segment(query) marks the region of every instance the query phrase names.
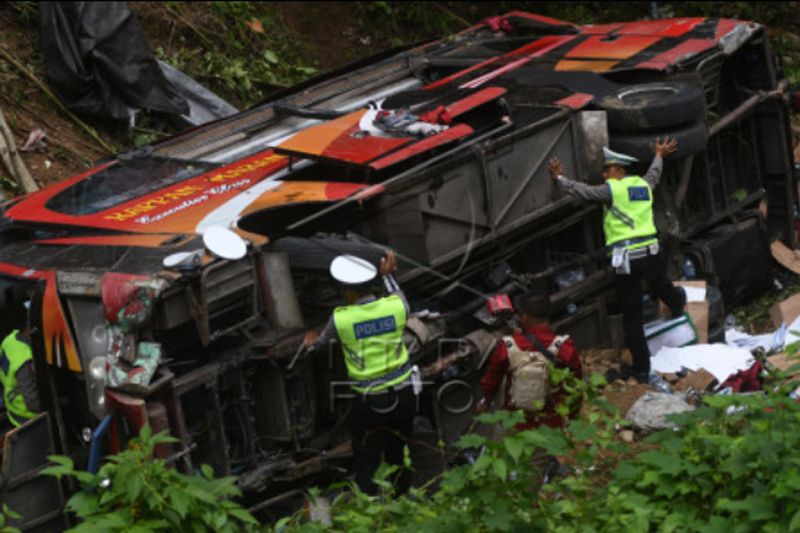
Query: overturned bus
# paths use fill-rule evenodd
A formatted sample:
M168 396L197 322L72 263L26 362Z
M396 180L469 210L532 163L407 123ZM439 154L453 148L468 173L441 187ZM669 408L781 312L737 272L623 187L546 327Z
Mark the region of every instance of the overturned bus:
M546 160L557 155L573 177L599 182L602 145L631 154L648 164L650 143L658 134L677 138L680 152L668 159L656 196L657 226L674 276L691 269L718 289L722 299L711 312L711 338L722 334L722 305L732 305L771 285L769 242L777 237L793 248L797 196L783 74L762 26L737 20L690 18L582 26L528 13L514 12L424 46L388 53L289 89L247 111L127 153L75 177L3 205L0 221L0 307L9 308L32 296L33 348L43 415L3 435L0 499L23 517L17 525L27 531L60 530L65 524L62 501L75 488L38 475L52 452L70 455L80 467L96 469L101 457L119 450L145 424L171 433L179 441L158 451L176 467L190 473L205 462L219 475L237 474L252 509L267 511L316 477L340 472L350 454L346 402L336 400L346 375L341 357L308 357L299 352L305 330L320 327L340 298L327 276L328 263L338 253L353 253L375 262L388 247L399 255L399 278L414 311L404 334L411 356L428 380L421 397L418 426L450 444L469 425L471 395L504 317L491 313L486 300L542 284L550 290L556 327L571 334L579 347L612 345L618 314L602 239L601 209L560 194L547 175ZM205 244L202 236L223 226L245 242L243 258L227 259Z

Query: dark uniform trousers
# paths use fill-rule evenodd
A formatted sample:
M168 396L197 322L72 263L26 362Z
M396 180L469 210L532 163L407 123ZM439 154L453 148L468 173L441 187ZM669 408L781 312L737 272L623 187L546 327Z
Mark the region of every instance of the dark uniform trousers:
M366 494L375 495L379 489L372 479L382 460L391 465L397 465L401 468L392 480L397 494L404 494L410 486L411 472L403 468L404 448L409 443L416 409L416 397L413 392L413 388L410 384L397 391L380 392L371 394L358 394L354 400L351 415L351 426L354 461L353 470L356 475L356 483Z
M628 347L631 351L633 358L633 369L637 376L643 378L650 374L650 353L644 333L643 298L642 281L646 282L652 294L664 302L669 308L674 316L682 312L685 301L684 292L670 282L666 274L666 267L660 254L649 255L630 260L630 274L616 274L616 287L619 301L623 315L625 335Z

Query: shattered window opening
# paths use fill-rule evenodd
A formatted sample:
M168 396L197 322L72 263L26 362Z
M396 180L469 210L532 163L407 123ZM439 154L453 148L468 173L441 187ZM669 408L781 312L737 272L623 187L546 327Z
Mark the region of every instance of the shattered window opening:
M79 182L56 195L46 204L46 208L68 215L88 215L103 211L194 177L215 168L220 165L206 162L179 160L155 157L150 157L118 162Z

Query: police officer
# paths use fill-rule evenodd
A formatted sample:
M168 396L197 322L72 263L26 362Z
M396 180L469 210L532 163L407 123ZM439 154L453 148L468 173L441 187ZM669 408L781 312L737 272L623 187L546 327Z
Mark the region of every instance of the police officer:
M2 402L6 411L6 417L14 427L18 427L36 416L36 412L40 410L35 373L30 342L30 330L27 317L21 330L15 328L0 344L0 392L2 392ZM31 302L25 302L26 316Z
M627 344L633 355L633 375L639 382L648 383L650 371L650 353L643 330L642 281L646 281L652 292L668 306L674 316L679 316L685 307L686 297L684 290L673 285L667 277L665 264L659 252L657 233L653 218L653 190L657 185L662 172L663 158L677 151L677 140L666 138L662 141L658 137L653 145L655 155L647 172L643 177L627 174L626 167L637 161L635 158L604 148L604 185L593 186L565 178L563 165L556 157L549 161L549 172L554 181L570 194L588 201L602 202L605 206L604 227L606 245L611 255L616 274L616 287L619 301L624 317L624 327Z
M403 468L404 448L411 433L416 406L415 393L412 377L413 370L402 336L409 312L408 303L391 274L396 270L396 261L393 252L387 252L379 267L389 295L377 298L372 290L378 271L371 263L351 255L336 256L330 267L330 274L339 285L346 304L335 308L332 317L320 335L313 331L307 333L303 343L311 350L317 350L337 339L341 347L352 388L356 395L351 412L351 422L354 469L358 486L367 494L376 494L377 488L372 478L383 457L386 463L402 467L394 481L398 493L406 492L410 484L410 472Z

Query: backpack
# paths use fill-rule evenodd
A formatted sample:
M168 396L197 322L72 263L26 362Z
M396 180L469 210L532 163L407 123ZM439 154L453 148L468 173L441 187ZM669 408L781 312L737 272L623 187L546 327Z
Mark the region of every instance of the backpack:
M549 363L553 361L561 346L568 340L570 336L556 336L550 346L545 348L534 336L525 334L538 351L531 351L520 349L512 335L503 338L507 349L509 361L509 369L512 376L510 392L510 399L515 407L527 413L533 413L540 410L550 393Z

